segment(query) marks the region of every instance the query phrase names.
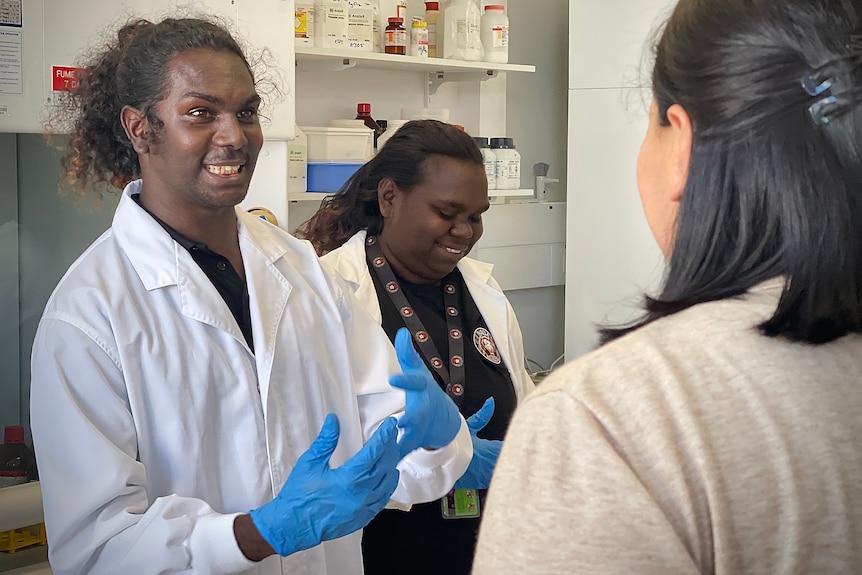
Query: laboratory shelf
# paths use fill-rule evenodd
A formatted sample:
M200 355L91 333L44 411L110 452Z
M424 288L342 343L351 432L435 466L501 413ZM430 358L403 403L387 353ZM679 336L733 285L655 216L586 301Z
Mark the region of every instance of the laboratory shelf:
M479 73L488 76L495 76L497 72L535 72L535 66L530 65L508 64L454 60L437 58L423 58L380 53L318 48L298 45L295 48L295 57L299 71L329 71L354 68L376 68L390 70L415 71L440 74L469 73Z

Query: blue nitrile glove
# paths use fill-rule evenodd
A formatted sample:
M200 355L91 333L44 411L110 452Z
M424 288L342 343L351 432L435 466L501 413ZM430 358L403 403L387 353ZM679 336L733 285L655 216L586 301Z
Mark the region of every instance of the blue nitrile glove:
M488 440L477 437L477 433L487 425L493 414L495 405L493 397L489 397L478 411L466 420L470 432L473 448L473 456L467 470L456 482L454 486L455 489L488 489L491 479L503 442L498 440Z
M406 398L405 413L399 420L398 425L404 432L399 442L401 455L405 455L416 449L423 447L431 449L441 448L447 445L456 437L461 425L461 419L456 405L440 387L414 348L409 330L401 327L396 334L395 343L396 354L403 373L390 377L390 385L404 390Z
M349 534L362 528L385 506L398 484L400 472L395 468L400 459L395 418L389 418L383 422L361 450L340 467L333 469L329 467L329 460L336 447L339 436L339 423L335 414L328 414L318 436L305 453L300 456L279 494L270 502L250 512L254 524L262 536L278 554L285 556Z

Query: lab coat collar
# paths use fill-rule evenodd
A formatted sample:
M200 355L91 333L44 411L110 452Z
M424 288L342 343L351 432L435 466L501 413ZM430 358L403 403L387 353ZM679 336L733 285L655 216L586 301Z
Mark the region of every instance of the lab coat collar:
M116 237L147 290L152 290L180 283L180 278L189 275L183 272L189 264L197 266L187 251L174 240L131 196L141 192L142 180L135 180L127 185L123 192L112 222L112 232ZM275 262L285 254L285 249L282 243L278 242L273 233L253 216L237 208L238 232L240 239L251 242L269 262ZM247 246L241 241L241 248L245 257Z

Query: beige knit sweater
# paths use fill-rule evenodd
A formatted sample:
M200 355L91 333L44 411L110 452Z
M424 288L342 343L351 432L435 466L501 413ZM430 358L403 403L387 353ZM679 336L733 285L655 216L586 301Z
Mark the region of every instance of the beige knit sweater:
M862 574L862 337L854 335L820 347L761 336L753 326L773 314L782 286L770 281L743 298L703 304L651 324L561 368L546 379L516 412L497 466L481 530L474 568L475 575L632 573L637 574Z

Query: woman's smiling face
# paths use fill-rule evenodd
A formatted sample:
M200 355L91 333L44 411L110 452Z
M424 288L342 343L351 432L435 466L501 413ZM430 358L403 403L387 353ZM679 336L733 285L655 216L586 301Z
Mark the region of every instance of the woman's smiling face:
M433 155L421 164L422 180L409 191L400 190L391 179L383 179L378 187L379 205L385 222L380 237L381 247L395 272L406 281L419 284L435 283L450 273L461 259L466 256L481 236L483 230L482 215L489 207L487 180L483 165L444 156Z

